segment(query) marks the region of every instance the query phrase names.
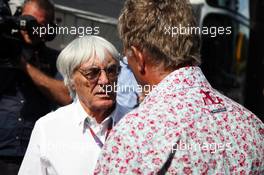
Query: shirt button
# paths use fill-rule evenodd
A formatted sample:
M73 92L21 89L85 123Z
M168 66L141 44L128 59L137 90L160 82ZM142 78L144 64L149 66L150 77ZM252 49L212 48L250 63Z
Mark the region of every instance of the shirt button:
M18 121L21 122L22 120L22 118L18 118Z
M16 136L16 140L19 140L21 138L18 136Z

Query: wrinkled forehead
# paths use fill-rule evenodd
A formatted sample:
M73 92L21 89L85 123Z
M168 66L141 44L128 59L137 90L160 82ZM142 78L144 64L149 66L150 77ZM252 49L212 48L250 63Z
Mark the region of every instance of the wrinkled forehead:
M97 67L104 68L109 66L110 65L115 64L119 64L117 60L115 59L114 58L111 54L107 53L106 53L105 57L103 59L98 57L97 55L94 56L89 59L81 64L80 67L80 68L85 69L92 67Z

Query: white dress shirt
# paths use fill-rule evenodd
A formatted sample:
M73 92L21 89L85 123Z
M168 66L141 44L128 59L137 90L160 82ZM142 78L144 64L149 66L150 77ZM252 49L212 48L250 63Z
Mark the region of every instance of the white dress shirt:
M84 110L79 101L80 100L75 100L72 104L62 107L55 111L48 114L37 121L34 127L27 150L19 171L18 175L89 175L93 173L99 153L100 153L101 149L96 143L89 129L90 126L95 134L104 143L110 120L111 117L115 124L127 111L117 104L116 109L100 124L99 124L92 118L88 116L90 120L87 120L87 114Z

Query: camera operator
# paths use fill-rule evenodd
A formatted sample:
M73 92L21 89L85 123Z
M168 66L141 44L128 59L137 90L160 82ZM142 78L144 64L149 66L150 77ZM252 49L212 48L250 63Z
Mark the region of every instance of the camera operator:
M32 35L31 31L21 30L19 33L19 37L21 41L19 52L7 48L11 60L12 66L6 66L0 65L0 86L2 86L0 92L0 174L9 175L17 174L20 165L27 147L31 132L35 122L39 117L43 116L52 110L58 105L64 105L70 103L71 99L67 89L59 78L56 67L56 59L58 55L57 51L45 46L45 39ZM35 18L38 24L44 26L52 22L54 18L54 7L52 3L47 0L26 0L22 8L22 16L31 16ZM14 55L14 53L19 53L19 55ZM0 43L3 45L6 43ZM1 51L0 58L2 55Z

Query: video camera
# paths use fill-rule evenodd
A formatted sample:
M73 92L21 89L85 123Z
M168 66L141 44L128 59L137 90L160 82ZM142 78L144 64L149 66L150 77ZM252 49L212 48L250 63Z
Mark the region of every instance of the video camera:
M0 0L0 68L3 67L12 67L14 62L16 61L15 59L19 54L20 56L21 48L22 50L21 45L23 45L23 41L21 37L20 31L22 30L27 31L27 32L30 36L31 37L37 40L45 42L46 41L50 41L54 39L56 35L50 35L41 37L37 35L33 35L33 29L37 27L43 27L37 21L34 17L29 15L21 16L21 10L17 12L16 12L14 16L12 16L10 8L8 2L10 0Z
M37 27L42 27L33 16L21 16L21 10L16 12L13 17L8 3L9 0L0 0L0 95L5 91L13 87L12 84L16 83L16 79L18 68L18 64L20 60L20 56L23 48L25 45L24 41L21 35L22 30L27 32L30 37L36 41L41 41L37 43L54 40L56 34L52 35L46 35L41 37L33 34L33 29ZM32 58L24 58L29 59L28 62Z

